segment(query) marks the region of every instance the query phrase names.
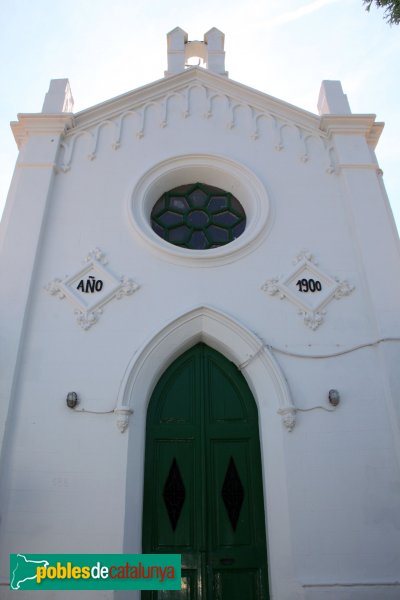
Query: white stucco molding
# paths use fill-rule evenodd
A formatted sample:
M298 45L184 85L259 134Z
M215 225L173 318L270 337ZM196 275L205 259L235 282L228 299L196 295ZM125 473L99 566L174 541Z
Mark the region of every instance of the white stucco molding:
M18 121L11 122L11 127L18 149L32 136L39 135L62 135L73 126L73 115L69 113L57 114L18 114Z
M64 135L58 162L58 173L67 173L73 166L75 160L95 160L100 149L114 152L121 148L141 143L151 130L171 128L178 137L182 135L182 131L193 125L188 123L192 117L203 119L204 127L217 127L222 135L227 136L227 146L231 143L231 128L244 127L243 134L253 141L262 140L278 152L294 142L298 159L304 164L311 160L310 142L319 146L318 154L324 156L327 173L335 173L335 162L331 145L332 141L326 132L320 128L321 118L313 114L205 69L195 66L102 103L74 114L73 125ZM245 120L237 118L243 111L248 114ZM261 123L265 121L268 125L268 134ZM135 127L132 138L131 126ZM81 150L76 152L81 145Z
M322 115L320 122L320 130L324 132L330 137L334 135L363 135L370 146L375 149L385 124L381 122L376 122L376 115L372 114L352 114L350 115Z
M338 300L350 294L354 290L354 286L345 280L340 281L337 277L331 277L326 271L321 269L312 254L306 250L302 250L293 261L293 265L285 275L269 279L261 286L261 290L265 291L271 296L277 295L281 300L287 299L298 308L298 313L303 317L305 325L314 331L323 323L326 312L325 308L333 299ZM301 281L305 281L307 285L307 290L301 289ZM307 282L313 282L314 288L309 290Z
M112 119L132 109L138 109L151 102L155 102L168 96L194 86L204 87L212 95L216 93L228 97L233 105L237 103L246 104L257 112L266 113L299 127L310 133L321 134L319 130L320 117L314 114L224 76L196 66L179 73L166 77L136 89L74 114L74 129L80 130L100 124L104 120Z
M114 299L119 300L124 297L132 295L139 288L139 284L124 275L118 276L107 267L108 259L100 248L96 248L87 255L82 267L71 276L67 276L62 280L56 277L43 288L51 295L61 300L66 298L72 304L77 323L86 331L96 324L102 314L105 305Z
M265 187L258 177L244 165L220 155L192 154L168 159L154 166L141 177L128 198L128 212L133 228L140 238L161 258L172 262L190 264L194 266L227 263L253 250L267 233L268 225L271 221L271 204ZM242 235L232 242L221 247L207 250L192 250L176 246L165 241L152 230L150 223L150 216L153 206L163 193L175 187L197 181L221 188L233 194L243 206L246 214L246 228Z
M128 415L130 411L144 419L153 389L164 371L176 358L195 344L202 341L224 355L236 365L244 375L260 409L265 403L274 402L286 428L291 431L295 424L296 409L292 402L289 389L285 378L275 359L259 338L236 320L207 305L192 310L172 321L157 333L137 352L128 365L121 383L116 412Z

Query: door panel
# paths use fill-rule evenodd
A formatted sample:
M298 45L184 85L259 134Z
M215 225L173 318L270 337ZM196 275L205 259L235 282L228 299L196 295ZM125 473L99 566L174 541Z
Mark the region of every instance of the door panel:
M143 526L143 552L182 553L182 590L174 592L142 592L142 599L187 600L268 600L267 565L257 407L245 380L236 367L221 355L203 344L198 344L175 361L165 372L155 388L148 408L146 438Z
M238 548L242 547L251 548L254 535L254 529L251 517L251 507L249 501L249 494L245 492L249 487L246 456L247 445L246 441L215 440L211 441L211 452L212 472L215 476L210 493L212 497L211 526L211 546L215 552L221 550L223 555L226 547L234 546Z
M262 594L262 588L260 584L260 575L258 570L252 569L246 570L214 570L214 594L210 597L214 600L244 600L256 598L265 598Z
M155 534L159 548L175 546L182 548L192 548L195 542L195 533L193 529L193 515L196 509L196 499L193 492L193 487L186 484L192 476L195 463L195 456L193 444L190 440L186 441L182 440L173 444L169 442L157 441L156 460L158 464L158 468L154 474L155 497L163 500L155 504ZM165 479L159 479L159 473L166 474Z

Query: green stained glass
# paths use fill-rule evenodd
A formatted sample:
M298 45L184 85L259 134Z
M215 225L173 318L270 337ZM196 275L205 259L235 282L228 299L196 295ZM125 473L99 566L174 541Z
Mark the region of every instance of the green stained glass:
M234 240L242 234L246 225L246 215L240 202L230 193L218 188L197 182L192 184L182 185L164 193L154 206L151 215L151 224L155 233L167 241L178 246L198 250L203 250L222 246Z

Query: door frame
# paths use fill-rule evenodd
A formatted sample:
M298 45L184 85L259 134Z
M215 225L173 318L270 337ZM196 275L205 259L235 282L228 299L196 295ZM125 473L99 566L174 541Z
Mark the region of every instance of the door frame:
M120 389L117 409L132 411L128 432L128 442L126 472L126 506L125 511L123 553L138 553L142 551L142 531L144 459L147 407L155 386L162 374L176 358L198 342L203 342L223 355L237 366L245 377L257 405L259 417L259 431L263 480L264 509L266 522L267 552L269 559L269 576L270 596L285 599L303 597L302 586L294 580L293 548L290 534L289 503L287 483L288 477L285 455L288 442L288 430L282 423L279 414L295 416L295 411L286 380L274 357L262 341L252 332L233 318L210 307L202 306L181 315L162 328L134 355L126 369ZM129 596L133 599L140 597L139 593Z

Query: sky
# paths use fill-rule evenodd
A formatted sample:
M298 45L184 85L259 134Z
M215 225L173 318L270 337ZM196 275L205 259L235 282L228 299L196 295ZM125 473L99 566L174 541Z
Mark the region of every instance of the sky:
M188 0L71 0L0 0L2 31L0 38L0 71L2 90L0 97L0 215L3 209L18 152L9 124L20 113L39 113L51 79L66 78L70 80L76 112L161 78L166 68L166 34L177 26L185 30L190 40L202 39L205 32L215 26L225 33L226 68L230 78L316 114L321 80L341 80L353 113L377 114L377 120L386 124L376 151L377 157L384 174L384 181L398 228L400 228L400 154L398 148L400 133L400 26L389 26L383 17L383 10L374 7L367 13L361 0L204 0L195 3Z

